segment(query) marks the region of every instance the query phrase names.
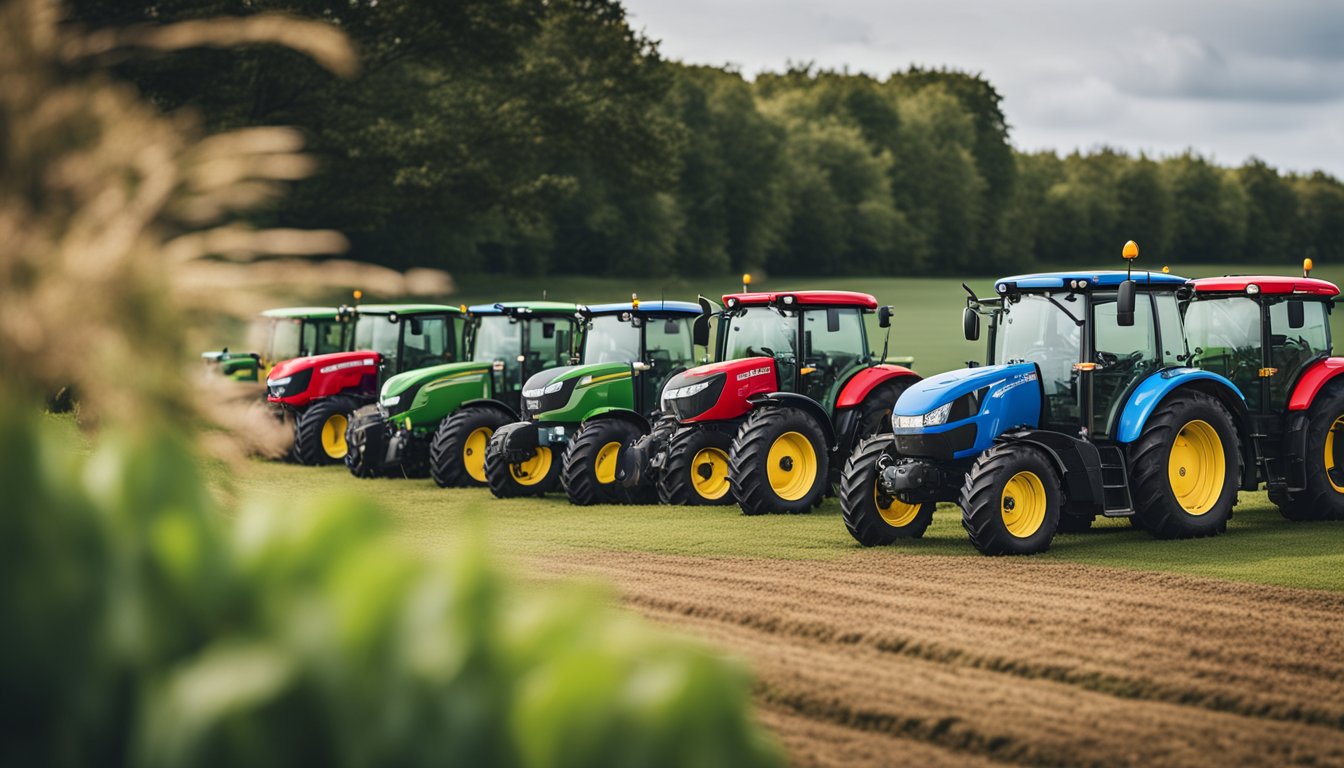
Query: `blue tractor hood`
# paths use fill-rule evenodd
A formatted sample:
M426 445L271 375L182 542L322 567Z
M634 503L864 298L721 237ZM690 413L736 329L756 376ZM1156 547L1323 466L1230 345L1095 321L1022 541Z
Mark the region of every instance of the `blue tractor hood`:
M1036 367L1029 362L961 369L947 372L926 378L910 386L900 397L894 409L894 414L910 416L920 415L987 386L1036 373Z
M970 459L986 450L998 436L1010 430L1038 427L1043 407L1043 398L1039 370L1031 362L970 368L947 372L916 382L902 393L893 410L893 430L896 448L905 456L920 456L942 459ZM942 413L931 413L947 405Z

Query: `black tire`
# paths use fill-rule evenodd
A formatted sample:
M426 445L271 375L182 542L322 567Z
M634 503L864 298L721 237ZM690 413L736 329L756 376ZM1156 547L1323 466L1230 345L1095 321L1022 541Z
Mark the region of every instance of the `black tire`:
M400 467L397 473L408 479L424 479L430 477L431 470L430 453L431 439L418 436L412 439L405 450Z
M376 405L368 405L355 410L350 419L346 434L347 452L344 458L345 465L354 476L360 478L384 477L388 474L381 465L381 457L370 455L380 450L385 450L387 445L385 441L390 432L385 420L380 414ZM368 430L381 428L383 432L383 441L370 440Z
M343 461L347 450L345 436L351 415L359 406L359 402L351 397L338 395L317 400L301 412L295 421L293 456L301 464L313 466L334 464Z
M572 504L583 506L598 504L627 504L632 502L632 489L625 488L617 477L616 471L622 453L630 444L644 434L643 430L631 422L616 418L600 418L584 423L571 439L563 457L560 482Z
M514 420L503 411L495 408L473 406L458 409L441 422L430 444L429 455L430 475L440 487L462 487L487 485L484 463L486 447L495 430Z
M486 451L484 468L491 494L501 499L543 495L558 488L564 456L556 455L557 449L542 446L529 462L523 465L509 463L504 459L502 450L497 450L493 445ZM495 435L490 440L498 440L501 436Z
M961 492L962 523L975 547L985 555L1024 555L1047 551L1058 527L1063 496L1058 477L1048 458L1034 447L1019 442L994 445L979 456L966 476Z
M880 434L861 441L845 465L840 482L840 499L843 519L847 528L856 541L867 547L891 544L899 540L921 538L932 521L936 503L907 504L880 491L878 481L882 467L895 458L893 436Z
M1164 399L1149 418L1139 438L1126 448L1132 497L1138 525L1155 537L1165 539L1206 537L1224 532L1236 501L1242 466L1241 452L1232 416L1215 398L1195 390L1179 390ZM1186 445L1203 443L1209 452L1221 451L1222 480L1219 486L1215 468L1194 476L1195 487L1184 486L1180 498L1169 477L1173 450L1178 438ZM1187 477L1187 467L1180 466L1179 477ZM1204 483L1201 477L1208 477L1208 487L1200 488ZM1218 445L1212 445L1212 436L1216 436Z
M1305 460L1306 480L1305 487L1300 491L1271 498L1278 506L1284 517L1292 521L1344 520L1344 387L1336 386L1319 393L1308 411Z
M829 453L824 431L809 414L794 408L767 406L753 411L739 429L730 454L729 477L733 492L744 514L751 516L770 513L798 514L808 512L821 503L829 485ZM772 467L780 470L773 483L769 474ZM771 461L773 451L783 453L785 457Z
M670 439L664 464L657 480L658 499L664 504L699 506L715 506L732 504L734 499L729 481L729 464L734 434L719 424L692 424L678 429Z

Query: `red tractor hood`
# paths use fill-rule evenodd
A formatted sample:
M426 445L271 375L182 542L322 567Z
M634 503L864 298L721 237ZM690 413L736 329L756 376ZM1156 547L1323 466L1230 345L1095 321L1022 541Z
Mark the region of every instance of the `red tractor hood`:
M268 401L298 407L306 406L314 400L339 394L370 396L376 389L381 355L371 351L354 351L296 358L276 364L267 377Z
M681 422L696 422L735 419L746 413L750 408L747 398L756 394L778 391L778 384L774 359L769 357L754 357L710 364L690 369L671 378L664 387L662 401L664 410L671 411Z

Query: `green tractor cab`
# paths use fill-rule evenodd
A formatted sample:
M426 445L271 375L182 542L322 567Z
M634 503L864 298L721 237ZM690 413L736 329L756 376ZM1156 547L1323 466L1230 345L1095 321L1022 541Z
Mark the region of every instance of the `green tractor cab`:
M412 369L448 363L462 358L465 313L456 307L428 304L361 305L355 309L352 350L299 357L279 363L271 369L267 377L268 401L290 415L295 425L294 459L305 464L328 464L343 461L348 451L346 433L351 414L362 405L375 402L381 382L387 377Z
M650 430L650 419L655 416L660 391L670 377L695 365L694 322L707 313L699 304L665 301L630 302L579 307L586 328L580 364L552 369L532 376L524 386L520 420L497 429L489 441L485 458L485 473L492 492L500 498L542 494L556 487L556 466L560 468L558 480L573 504L655 502L649 488L626 488L617 471L623 450Z
M277 363L299 357L349 351L353 342L354 310L348 307L293 307L266 310L257 318L264 329L265 339L262 352L230 352L228 348L217 351L204 352L201 356L206 365L221 375L236 381L258 382L262 380Z
M345 464L356 477L403 475L413 477L430 474L441 487L486 484L484 466L485 446L493 430L517 420L524 382L537 372L572 363L581 330L575 304L540 301L479 305L467 308L464 361L428 367L389 378L382 386L378 403L356 411L347 431Z

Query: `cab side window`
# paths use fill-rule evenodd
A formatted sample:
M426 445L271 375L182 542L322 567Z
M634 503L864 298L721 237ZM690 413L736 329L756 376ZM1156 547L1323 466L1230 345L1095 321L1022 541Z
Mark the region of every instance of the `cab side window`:
M1280 301L1269 306L1270 326L1270 366L1278 370L1271 379L1272 404L1279 404L1285 401L1289 388L1303 369L1320 356L1329 354L1330 349L1329 320L1325 302L1299 300L1302 307L1302 326L1295 329L1290 321L1290 301Z

